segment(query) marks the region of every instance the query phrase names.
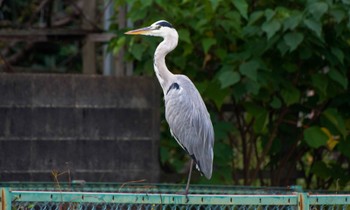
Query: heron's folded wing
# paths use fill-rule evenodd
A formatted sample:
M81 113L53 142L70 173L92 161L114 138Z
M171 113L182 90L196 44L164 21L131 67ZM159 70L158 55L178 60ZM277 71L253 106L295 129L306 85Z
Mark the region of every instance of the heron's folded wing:
M179 82L178 88L170 89L165 96L165 100L166 118L172 134L180 145L194 158L202 173L208 178L210 178L212 170L214 136L212 124L210 120L210 117L203 101L194 85L189 81L191 83L183 82Z

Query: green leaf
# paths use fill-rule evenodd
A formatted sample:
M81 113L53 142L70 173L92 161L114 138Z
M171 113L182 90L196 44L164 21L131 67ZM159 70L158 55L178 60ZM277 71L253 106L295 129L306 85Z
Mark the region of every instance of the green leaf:
M114 42L113 43L113 53L116 54L118 53L125 44L126 40L126 38L127 37L123 36L119 38Z
M186 67L186 63L187 59L186 61L186 56L176 56L178 57L174 57L173 60L175 64L175 66L181 69L185 69Z
M279 29L280 31L281 25L281 24L278 20L274 19L273 20L264 22L262 26L262 29L267 35L268 40L274 36Z
M162 164L163 164L170 159L169 149L161 146L160 149L160 159Z
M332 47L331 50L332 54L336 56L341 63L343 64L344 60L344 54L342 50L338 48L334 47Z
M320 161L316 161L318 162L315 162L312 166L310 171L316 175L317 176L324 179L329 178L331 175L331 171L329 167L327 167L327 166L324 162Z
M228 54L226 49L220 48L219 48L215 50L215 54L217 55L220 60L224 60Z
M350 5L350 0L342 0L342 3L347 4L345 5Z
M241 74L246 76L254 81L257 81L257 71L259 67L259 65L258 61L254 60L250 60L252 61L249 61L240 65L239 70L241 73Z
M316 20L319 20L328 10L328 5L326 3L322 2L317 2L310 4L308 7L309 12L313 15Z
M237 35L237 38L241 38L241 30L242 32L241 15L236 11L232 11L228 12L224 15L225 19L226 20L223 20L219 21L220 26L222 26L226 33L226 34L228 33L229 34L234 33L234 36L235 37L229 38L229 40L233 40Z
M256 133L265 133L266 129L266 125L268 124L268 112L265 110L261 110L261 112L256 116L253 128Z
M220 0L210 0L212 7L212 8L214 12L217 8L220 2Z
M192 54L194 49L194 45L192 44L182 44L183 48L183 52L182 57L183 55L184 59L188 58L188 56Z
M229 93L229 89L222 89L221 86L220 82L216 80L209 82L207 87L204 92L204 95L213 101L218 109L220 109L226 97Z
M302 34L298 32L289 32L291 33L287 33L283 38L286 43L289 47L290 48L290 52L294 51L300 44L303 40L304 38L303 34Z
M130 16L131 21L135 22L139 20L144 20L146 18L147 12L147 6L145 9L144 5L147 5L147 3L145 4L137 4L137 6L135 4L132 8L131 11L128 15L129 18ZM135 6L136 7L138 7L137 11L133 11Z
M262 107L256 105L252 103L246 103L244 106L245 109L250 116L251 114L251 117L248 116L249 119L247 119L248 122L254 119L254 121L253 128L255 132L260 133L264 133L268 122L268 114L267 110Z
M339 84L345 89L347 89L348 85L348 78L344 75L342 74L337 70L333 68L329 71L329 74L328 72L330 78Z
M328 80L326 76L327 75L321 74L315 74L311 76L311 80L313 85L321 94L326 95L327 95Z
M247 80L245 83L245 88L246 86L247 93L252 93L250 94L256 95L258 94L261 87L260 83L257 82L252 80Z
M342 116L338 111L338 110L334 108L330 108L326 110L321 114L324 116L333 124L338 131L342 134L343 138L346 138L347 132L345 125L345 124L344 120Z
M212 38L206 38L202 40L202 45L205 53L207 54L210 48L217 42L216 39Z
M235 84L240 81L240 74L234 71L233 71L231 66L228 68L232 70L222 70L219 74L218 79L220 82L222 90L223 89L230 86ZM227 67L223 67L223 69L225 68Z
M338 184L344 186L346 186L349 180L348 169L344 167L344 165L339 161L335 162L330 162L329 165L329 170L331 174L332 178L338 180Z
M238 83L234 86L236 87L232 89L232 94L237 102L238 101L239 101L243 99L246 94L247 96L247 92L245 84L241 83Z
M275 16L276 12L274 10L270 9L266 9L264 15L265 13L266 21L269 21Z
M232 2L243 18L244 16L244 19L248 19L247 12L248 14L248 5L246 1L244 0L232 0Z
M292 62L285 62L282 66L283 70L284 69L288 72L293 73L298 71L299 70L299 66L292 61Z
M311 147L314 148L318 148L327 144L328 138L328 136L324 133L320 127L316 126L312 126L304 130L304 139L307 144Z
M252 13L249 17L248 25L254 24L256 22L264 16L264 12L262 11L256 11Z
M300 96L300 91L296 88L292 86L291 87L284 89L281 90L281 95L283 99L287 106L289 106L298 102L299 102Z
M300 23L302 19L302 15L299 11L298 13L292 13L289 17L284 20L283 25L283 30L285 31L289 29L290 30L294 30Z
M270 106L275 109L279 109L280 108L282 104L280 99L277 97L275 95L270 103Z
M190 44L192 43L190 38L190 34L188 30L184 29L179 29L178 31L179 35L179 39L185 42Z
M301 48L303 49L299 50L299 55L300 59L305 60L311 59L310 58L313 54L312 48Z
M142 1L142 5L141 3L142 8L147 8L151 6L153 1L154 0L146 0Z
M232 149L229 145L223 143L219 144L218 144L214 146L218 148L214 148L214 152L215 158L221 159L220 164L223 164L224 166L228 163L226 162L228 157L232 156ZM215 133L216 135L216 132Z
M341 141L339 141L338 147L337 147L342 154L349 158L350 158L350 136L348 136L348 138Z
M215 134L215 138L218 139L223 139L228 136L226 135L229 133L231 133L238 134L239 132L232 122L220 121L218 121L213 123Z
M316 33L317 36L320 37L321 37L322 30L322 26L320 22L313 19L306 19L305 21L304 19L304 24L311 30Z
M282 40L277 44L277 48L280 52L282 56L286 55L284 54L287 53L290 48L289 47L284 40Z
M144 45L135 43L135 45L134 43L131 47L131 52L134 57L138 60L141 60L143 52L144 52L146 48L145 49Z
M344 19L345 19L346 14L344 10L344 8L335 8L331 10L330 13L333 16L337 23L339 23Z

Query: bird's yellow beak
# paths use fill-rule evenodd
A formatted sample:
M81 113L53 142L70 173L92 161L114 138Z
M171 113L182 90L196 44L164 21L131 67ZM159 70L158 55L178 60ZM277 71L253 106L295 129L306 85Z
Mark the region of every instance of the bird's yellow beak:
M152 28L151 27L145 27L143 28L138 29L134 30L133 30L126 32L125 33L125 34L132 35L146 35L150 33L148 32L152 31Z

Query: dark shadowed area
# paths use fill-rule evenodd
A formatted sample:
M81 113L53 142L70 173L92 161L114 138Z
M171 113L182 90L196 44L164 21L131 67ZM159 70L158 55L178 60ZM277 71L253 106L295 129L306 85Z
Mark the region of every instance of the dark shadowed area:
M89 181L99 181L120 182L144 179L153 182L157 182L159 178L158 143L159 145L159 108L160 94L158 85L153 78L137 77L120 78L97 76L67 75L50 75L20 74L10 75L2 74L0 80L0 181L52 181L56 179L63 181L74 179Z

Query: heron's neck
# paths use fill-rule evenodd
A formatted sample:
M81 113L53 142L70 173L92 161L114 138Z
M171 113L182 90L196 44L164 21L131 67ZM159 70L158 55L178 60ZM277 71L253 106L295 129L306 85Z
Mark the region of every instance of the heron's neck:
M168 36L170 37L165 37L163 41L159 44L155 52L154 57L154 70L160 84L162 88L164 93L165 93L166 89L171 85L171 79L175 76L168 69L165 62L165 56L170 52L177 46L178 38L177 36L173 37L174 36Z

